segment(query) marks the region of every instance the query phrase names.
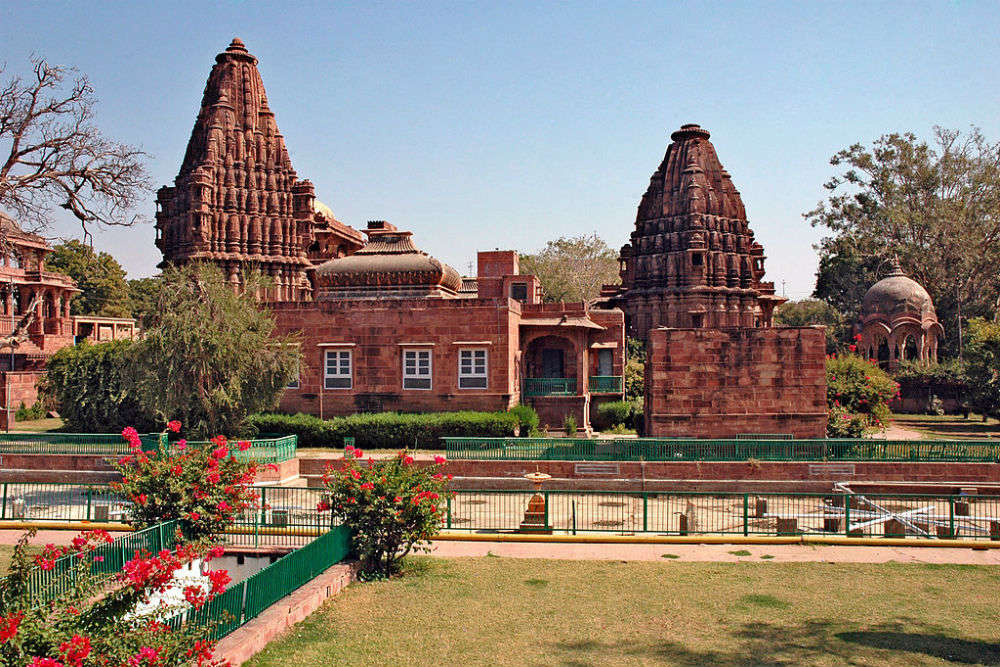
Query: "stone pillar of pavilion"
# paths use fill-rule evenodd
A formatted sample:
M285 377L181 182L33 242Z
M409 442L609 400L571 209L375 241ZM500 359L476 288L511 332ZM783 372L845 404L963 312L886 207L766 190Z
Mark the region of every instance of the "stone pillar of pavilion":
M719 328L770 326L774 307L786 300L775 295L772 282L763 282L765 253L749 228L745 208L728 172L721 165L707 130L690 123L673 133L663 161L651 178L649 187L639 203L634 232L620 254L622 285L610 302L623 308L631 335L644 339L649 329L660 326L672 327Z

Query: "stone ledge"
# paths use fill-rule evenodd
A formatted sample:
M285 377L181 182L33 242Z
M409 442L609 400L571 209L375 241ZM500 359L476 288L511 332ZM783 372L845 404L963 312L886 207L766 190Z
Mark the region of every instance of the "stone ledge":
M265 648L267 644L279 637L319 608L327 599L337 594L357 578L358 562L347 563L339 563L331 567L306 584L275 603L257 617L219 641L215 653L215 658L228 660L233 667L238 667Z

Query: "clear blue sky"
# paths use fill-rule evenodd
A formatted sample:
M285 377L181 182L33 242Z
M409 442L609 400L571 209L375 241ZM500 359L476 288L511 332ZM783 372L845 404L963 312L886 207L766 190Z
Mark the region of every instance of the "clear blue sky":
M615 249L628 240L638 202L665 150L670 132L688 121L706 126L749 211L750 223L768 253L767 274L793 298L806 296L813 287L818 233L800 218L823 197L822 183L833 173L827 159L840 148L891 131L910 130L929 139L934 124L958 128L979 125L990 139L1000 139L1000 5L993 2L933 3L492 3L186 3L6 2L0 5L0 60L23 72L31 52L87 72L101 100L98 124L116 139L140 145L153 156L149 168L157 186L171 183L178 170L214 56L238 35L258 58L269 99L299 175L315 182L318 195L345 222L361 228L367 219L384 219L413 231L422 248L466 273L477 249L512 248L530 252L557 236L596 231ZM98 233L94 244L117 255L133 278L152 274L159 258L151 226ZM76 235L73 225L60 221L57 235ZM152 218L152 195L144 211Z

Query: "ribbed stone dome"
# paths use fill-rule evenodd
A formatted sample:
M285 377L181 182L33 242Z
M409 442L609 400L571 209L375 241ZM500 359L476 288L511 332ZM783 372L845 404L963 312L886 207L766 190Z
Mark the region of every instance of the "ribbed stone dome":
M384 291L386 296L402 296L393 292L405 291L405 295L419 296L428 295L451 296L457 294L462 284L461 276L455 269L422 251L413 244L410 232L397 230L394 226L383 221L372 221L365 232L369 235L368 243L354 254L322 263L315 269L315 282L319 293L316 298L334 298L362 289L364 296L379 296L371 291Z
M919 283L905 275L898 262L894 259L888 276L877 282L867 291L862 302L861 316L863 321L875 318L884 319L890 323L902 318L911 318L921 322L929 320L936 320L936 314L930 294Z

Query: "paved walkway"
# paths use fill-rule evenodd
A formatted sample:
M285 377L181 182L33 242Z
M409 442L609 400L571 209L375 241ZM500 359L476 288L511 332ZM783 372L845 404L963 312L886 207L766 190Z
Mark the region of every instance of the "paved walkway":
M433 543L430 555L441 557L495 556L517 558L536 558L589 560L723 562L814 562L837 563L884 563L889 562L1000 565L1000 549L976 550L969 548L853 546L787 545L663 544L590 544L438 541ZM749 551L749 556L733 554ZM664 553L678 558L664 558ZM765 560L760 556L773 556Z
M919 431L905 428L897 426L895 422L891 422L885 432L881 434L877 434L871 437L876 439L899 440L923 440L923 434Z

